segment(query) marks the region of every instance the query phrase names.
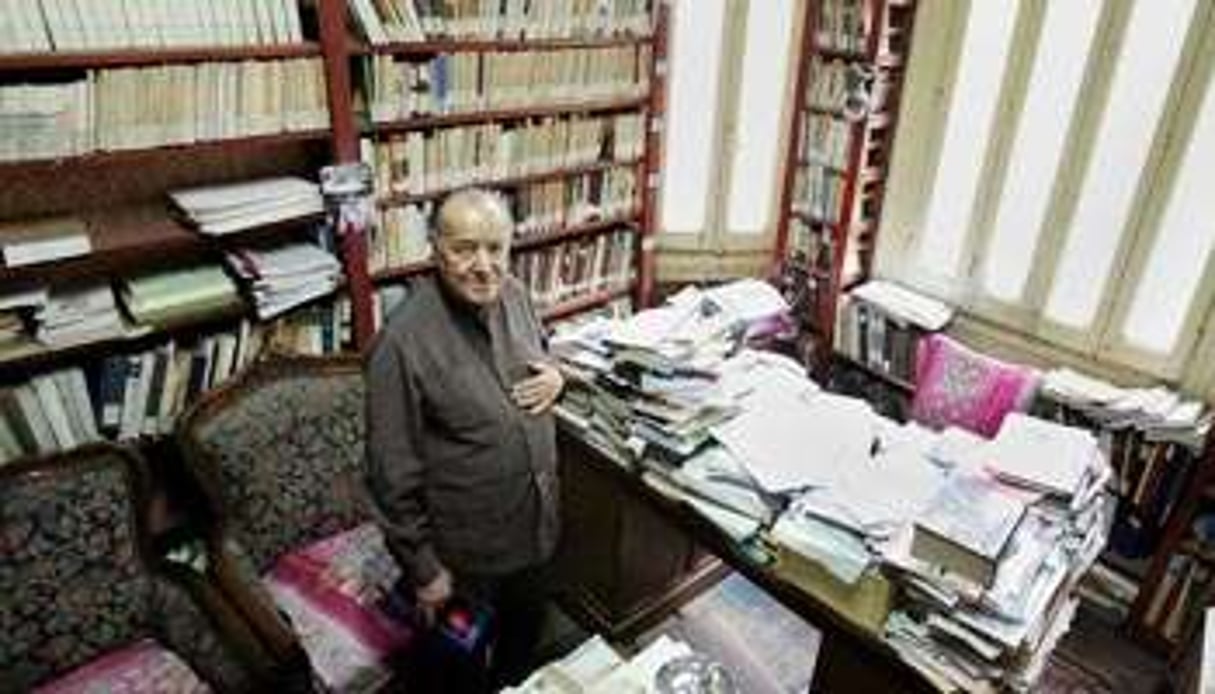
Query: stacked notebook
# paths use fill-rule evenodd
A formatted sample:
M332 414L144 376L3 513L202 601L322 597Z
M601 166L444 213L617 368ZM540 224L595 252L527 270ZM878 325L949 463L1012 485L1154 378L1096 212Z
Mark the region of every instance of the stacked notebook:
M298 177L276 177L252 181L188 189L170 193L171 200L196 224L199 232L210 235L222 235L317 214L323 211L323 198L317 184Z
M73 217L49 217L38 219L12 221L0 224L0 250L6 267L15 267L63 259L88 254L92 249L84 220Z
M125 334L126 328L117 308L113 292L108 282L84 286L60 288L51 291L45 303L35 316L37 340L51 346L63 346Z
M159 272L123 281L121 291L123 302L132 318L142 324L165 326L174 324L194 316L214 313L235 308L241 304L235 284L219 265L205 265L190 268Z
M258 318L264 320L276 316L291 308L331 293L339 284L342 266L335 256L315 245L300 242L267 249L238 248L227 255L228 263L249 289L254 299Z

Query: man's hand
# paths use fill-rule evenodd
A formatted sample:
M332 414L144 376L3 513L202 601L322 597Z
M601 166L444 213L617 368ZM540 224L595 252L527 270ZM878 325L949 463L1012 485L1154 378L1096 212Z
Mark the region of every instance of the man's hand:
M533 361L529 365L535 374L518 382L512 388L512 398L517 406L534 415L540 414L548 410L559 397L564 385L564 378L559 370L554 365L540 361Z
M430 582L425 585L415 589L415 594L418 607L421 609L426 625L430 626L434 624L439 611L452 595L452 585L450 573L444 568L440 568L439 574Z

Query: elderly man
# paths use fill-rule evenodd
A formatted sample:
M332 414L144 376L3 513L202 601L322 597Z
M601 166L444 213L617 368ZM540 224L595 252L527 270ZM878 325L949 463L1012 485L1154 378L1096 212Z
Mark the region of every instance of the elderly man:
M500 634L493 665L495 686L510 683L526 672L539 631L543 602L540 575L554 548L558 532L554 421L549 410L563 388L563 378L545 353L542 330L523 285L506 273L514 220L498 194L472 188L452 194L437 210L434 240L438 276L421 280L388 318L367 361L368 404L368 482L390 550L400 564L420 606L431 617L456 591L490 603L496 611Z

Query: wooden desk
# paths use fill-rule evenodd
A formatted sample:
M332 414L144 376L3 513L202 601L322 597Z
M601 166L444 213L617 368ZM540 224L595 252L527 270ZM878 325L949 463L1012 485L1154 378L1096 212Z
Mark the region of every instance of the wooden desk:
M610 636L632 635L661 619L723 572L719 562L739 572L823 632L815 669L813 692L875 692L933 692L938 691L880 639L851 623L823 601L791 584L777 573L746 556L735 543L686 504L669 499L646 485L639 476L613 461L608 454L565 430L559 436L562 482L564 536L558 562L559 583L567 606L597 629Z

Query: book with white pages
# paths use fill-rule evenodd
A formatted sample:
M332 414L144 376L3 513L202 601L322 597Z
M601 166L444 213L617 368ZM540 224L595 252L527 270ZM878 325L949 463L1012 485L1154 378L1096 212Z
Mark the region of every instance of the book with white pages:
M1076 427L1070 427L1020 413L1011 413L1003 422L998 434L991 442L987 466L996 476L1007 481L1051 494L1070 497L1079 491L1097 446L1096 439L1090 431Z
M40 219L12 221L0 224L0 252L7 267L16 267L87 255L92 249L90 238L84 221L74 217L53 217Z
M188 212L204 212L221 210L243 204L254 203L320 192L317 184L299 177L274 177L250 181L199 187L170 192L169 194L175 203Z

